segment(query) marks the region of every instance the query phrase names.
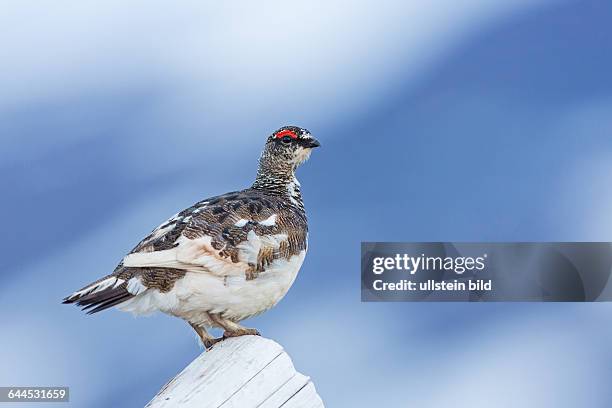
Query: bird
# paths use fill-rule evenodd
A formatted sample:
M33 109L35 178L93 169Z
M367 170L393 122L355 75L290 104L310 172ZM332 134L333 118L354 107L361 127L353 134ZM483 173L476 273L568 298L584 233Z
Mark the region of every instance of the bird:
M248 335L259 335L258 330L240 325L241 321L260 314L275 306L286 294L296 278L305 258L308 247L308 224L300 186L295 174L298 167L310 158L312 150L321 145L307 129L295 126L283 126L267 137L253 184L247 188L202 200L181 211L161 224L135 246L120 262L111 274L99 279L64 298L62 303L78 305L90 315L113 307L138 315L147 315L158 311L185 320L195 331L206 349L227 338ZM215 338L207 331L212 328L223 329L223 337Z

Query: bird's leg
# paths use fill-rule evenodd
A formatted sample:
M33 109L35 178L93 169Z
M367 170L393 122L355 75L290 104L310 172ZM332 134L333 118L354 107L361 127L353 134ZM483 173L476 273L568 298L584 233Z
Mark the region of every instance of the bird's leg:
M249 266L245 274L246 279L247 281L252 280L254 280L259 274L255 265L249 265Z
M195 330L199 337L206 350L210 350L216 343L222 340L222 338L216 339L209 334L208 333L204 327L198 326L190 322L189 321L190 326Z
M222 318L218 315L211 315L211 316L215 322L217 324L224 329L223 339L233 337L237 337L245 335L255 335L259 336L260 334L258 330L250 328L246 328L230 320Z

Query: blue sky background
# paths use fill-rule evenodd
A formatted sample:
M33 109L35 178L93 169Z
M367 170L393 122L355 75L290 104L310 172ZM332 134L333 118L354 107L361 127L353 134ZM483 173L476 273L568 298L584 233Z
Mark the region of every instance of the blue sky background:
M612 308L609 304L361 304L359 285L360 241L417 241L612 240L612 3L604 1L452 1L320 3L305 2L235 3L140 1L132 2L4 2L0 11L0 180L3 229L0 239L3 263L0 290L0 385L70 385L73 407L131 407L144 405L159 388L200 352L193 333L184 322L161 315L136 319L117 310L90 317L59 303L66 294L107 273L138 240L168 216L202 198L249 185L255 174L257 159L266 136L281 125L294 124L310 129L323 145L299 172L310 222L310 251L290 294L273 310L247 323L284 346L299 370L311 376L327 406L610 407Z

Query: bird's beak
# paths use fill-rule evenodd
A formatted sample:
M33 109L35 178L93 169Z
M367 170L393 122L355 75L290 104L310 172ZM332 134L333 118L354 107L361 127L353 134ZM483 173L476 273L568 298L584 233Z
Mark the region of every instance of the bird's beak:
M305 141L305 145L303 145L307 148L315 148L320 146L320 145L319 141L314 138L310 138Z

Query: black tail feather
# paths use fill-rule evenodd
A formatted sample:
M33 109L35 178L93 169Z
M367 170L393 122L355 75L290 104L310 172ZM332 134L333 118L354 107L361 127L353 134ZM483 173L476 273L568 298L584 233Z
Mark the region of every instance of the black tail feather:
M67 304L71 304L76 303L76 305L81 306L83 311L87 311L88 314L93 314L104 310L121 303L135 296L128 292L126 283L123 283L116 287L109 287L105 289L91 292L78 296L74 296L74 295L64 298L62 303Z
M87 314L93 314L102 311L119 304L133 297L133 295L127 293L117 296L102 303L92 304L87 306L82 310L87 310ZM97 306L92 309L89 309L94 306Z

